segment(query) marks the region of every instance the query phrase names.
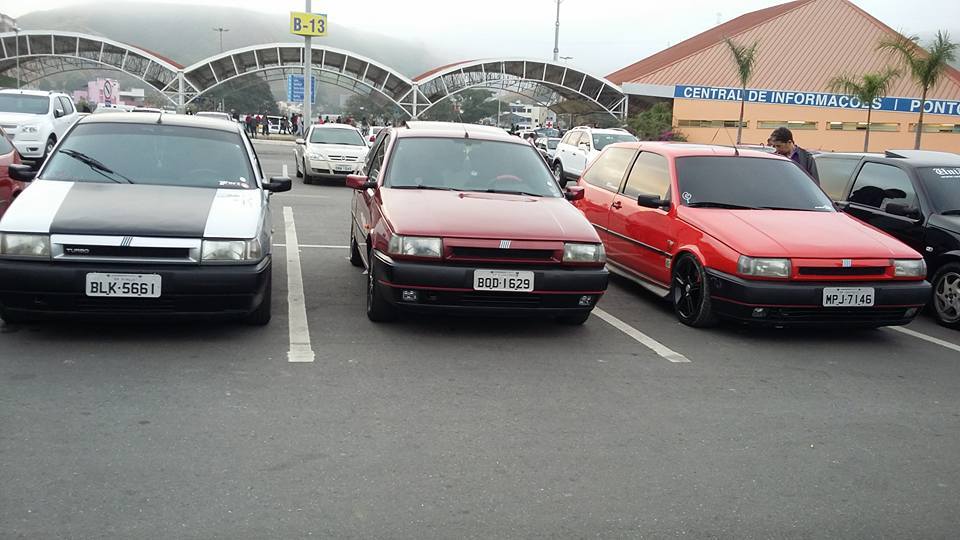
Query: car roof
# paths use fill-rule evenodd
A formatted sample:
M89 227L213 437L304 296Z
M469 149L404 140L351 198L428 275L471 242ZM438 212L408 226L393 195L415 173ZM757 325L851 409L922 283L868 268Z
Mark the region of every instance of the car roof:
M639 149L654 152L669 157L715 156L726 157L731 157L735 156L785 160L789 159L782 156L766 152L746 149L736 149L730 146L713 145L692 143L657 141L640 141L638 142L626 142L611 144L606 147Z
M401 138L412 137L433 137L470 138L484 140L498 141L529 145L529 142L515 136L511 135L501 128L493 126L448 122L408 121L405 127L395 130L396 135Z
M66 95L61 92L24 89L15 89L11 88L9 89L0 89L0 93L7 94L17 94L35 96L50 96L55 95L59 96Z
M322 128L320 129L335 128L357 129L356 127L348 124L338 123L325 123L323 124L311 124L310 127L313 128Z
M822 153L813 154L814 158L818 159L829 158L852 159L860 159L864 157L883 157L883 154L866 152L820 152Z
M92 115L81 118L77 124L108 123L141 124L157 124L211 129L229 132L239 132L240 128L235 124L225 122L219 118L201 117L189 115L143 112L118 112L112 114Z

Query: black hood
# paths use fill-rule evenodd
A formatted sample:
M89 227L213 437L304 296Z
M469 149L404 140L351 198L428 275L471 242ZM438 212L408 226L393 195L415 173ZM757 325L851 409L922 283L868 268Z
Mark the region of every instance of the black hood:
M129 184L76 183L69 191L52 222L50 228L52 234L184 237L193 238L202 237L217 189Z

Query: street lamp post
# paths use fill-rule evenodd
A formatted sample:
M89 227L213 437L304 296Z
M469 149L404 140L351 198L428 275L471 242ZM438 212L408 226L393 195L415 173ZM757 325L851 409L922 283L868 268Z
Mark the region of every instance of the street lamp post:
M228 31L229 33L230 29L221 27L211 29L219 33L219 45L220 51L222 54L223 50L223 33Z
M304 84L304 92L302 114L303 115L301 124L304 126L305 133L308 126L313 124L312 117L312 103L311 99L312 95L312 39L308 34L304 38L304 66L303 70ZM305 0L305 13L312 13L311 0ZM303 122L309 122L309 124L303 124Z
M556 0L556 7L555 36L555 44L553 52L553 61L556 62L558 61L559 51L559 40L560 18L560 8L561 0Z
M14 25L13 29L15 33L16 51L16 69L17 89L20 90L21 88L21 74L20 69L19 46L19 33L21 29L18 25Z

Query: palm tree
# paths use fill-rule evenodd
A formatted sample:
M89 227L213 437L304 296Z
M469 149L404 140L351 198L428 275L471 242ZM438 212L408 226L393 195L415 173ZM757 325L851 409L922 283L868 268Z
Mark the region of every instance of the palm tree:
M845 75L837 76L830 81L828 86L832 92L846 94L858 98L862 104L867 105L867 122L864 145L864 152L868 152L871 123L871 115L874 101L885 96L896 79L900 75L899 71L889 67L882 71L865 74L858 78Z
M747 85L753 74L758 46L756 41L750 47L738 45L729 38L724 41L729 48L737 65L738 73L738 77L741 84L741 94L740 113L737 132L737 144L741 143L743 120Z
M915 140L915 149L920 149L925 104L929 89L936 85L949 63L957 58L955 53L960 45L950 41L948 33L944 31L939 31L930 48L924 49L918 45L919 38L915 36L907 37L899 34L895 37L882 40L879 45L878 49L892 51L901 61L907 69L913 79L922 89L920 113Z

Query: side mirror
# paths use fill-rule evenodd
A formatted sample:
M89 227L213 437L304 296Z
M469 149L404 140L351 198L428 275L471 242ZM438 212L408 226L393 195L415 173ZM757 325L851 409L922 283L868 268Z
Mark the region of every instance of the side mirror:
M268 191L274 193L290 191L292 187L292 182L290 178L285 176L278 177L271 177L268 183L265 183L264 187Z
M29 182L34 180L38 171L29 165L23 164L12 164L8 166L8 175L14 180L25 182Z
M896 203L888 203L885 208L886 212L892 215L900 216L915 220L920 220L922 216L919 209L908 204Z
M55 118L60 118L64 116L66 112L62 109L60 109L59 108L54 110L54 114Z
M346 186L355 190L362 190L377 188L377 182L368 179L368 177L364 175L348 175L346 179Z
M301 138L299 138L295 140L295 144L299 145L303 145L305 144L305 140Z
M642 207L660 209L670 209L670 202L663 200L657 195L640 195L637 200L637 204Z
M583 199L585 195L585 191L583 187L577 186L568 187L565 193L565 198L570 201L575 201Z

